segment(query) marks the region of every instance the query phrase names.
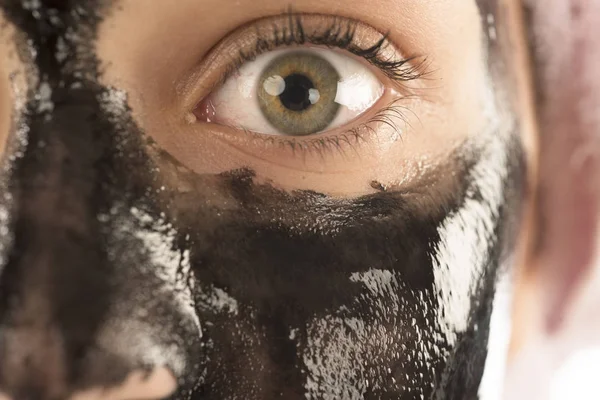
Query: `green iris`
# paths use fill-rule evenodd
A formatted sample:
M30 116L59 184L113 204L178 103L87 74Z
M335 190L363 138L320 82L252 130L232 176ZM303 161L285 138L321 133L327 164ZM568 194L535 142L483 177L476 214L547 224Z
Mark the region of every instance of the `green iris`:
M338 83L340 79L338 72L328 61L317 55L307 52L299 51L282 55L273 60L264 70L259 81L258 100L262 113L266 118L280 133L290 135L307 135L325 130L335 118L339 108L339 104L335 102Z

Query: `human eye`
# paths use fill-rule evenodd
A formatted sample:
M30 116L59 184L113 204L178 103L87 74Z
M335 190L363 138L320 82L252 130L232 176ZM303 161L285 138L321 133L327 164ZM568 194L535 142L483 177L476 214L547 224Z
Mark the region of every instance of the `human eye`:
M397 139L403 134L409 118L415 115L410 103L422 77L427 72L424 57L414 54L404 55L388 40L387 35L359 21L331 16L291 13L282 16L267 18L245 26L222 41L207 57L198 75L202 76L203 84L191 84L200 88L192 97L195 101L186 119L207 132L211 126L220 126L218 138L231 142L251 157L259 152L274 163L296 170L328 172L333 164L340 166L339 156L352 152L358 157L370 151L360 147ZM329 166L322 165L329 160Z
M224 85L201 104L197 113L199 119L238 127L260 133L277 135L304 136L318 133L347 124L373 106L382 96L385 87L369 67L345 54L328 49L307 47L302 49L294 48L267 52L244 64L237 72L227 79Z

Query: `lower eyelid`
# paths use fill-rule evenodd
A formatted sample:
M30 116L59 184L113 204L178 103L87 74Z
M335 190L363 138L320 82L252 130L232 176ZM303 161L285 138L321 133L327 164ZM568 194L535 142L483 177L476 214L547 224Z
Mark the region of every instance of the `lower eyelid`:
M364 147L377 146L384 142L391 144L399 139L406 131L408 117L404 115L405 111L401 110L395 105L402 98L394 98L394 93L388 90L376 103L370 110L359 116L347 126L307 137L295 137L268 135L234 128L230 126L202 123L195 124L198 132L208 131L214 139L222 142L248 157L256 157L262 161L293 169L304 169L314 167L320 168L321 163L349 152L359 158Z

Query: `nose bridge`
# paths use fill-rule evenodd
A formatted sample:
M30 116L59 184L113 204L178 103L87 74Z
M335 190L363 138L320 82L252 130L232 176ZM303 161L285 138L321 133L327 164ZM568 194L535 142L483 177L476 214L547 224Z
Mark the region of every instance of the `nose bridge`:
M46 106L54 108L51 112L31 113L27 118L28 132L27 145L12 167L9 186L14 204L11 217L13 240L5 258L7 262L0 277L0 320L4 333L0 338L0 376L15 381L28 380L38 372L40 381L55 386L72 373L63 368L77 368L66 360L79 359L92 342L96 330L108 305L110 269L103 243L100 223L97 217L102 200L98 165L102 156L102 149L91 128L94 115L95 97L84 89L66 91L47 86L52 93ZM40 109L40 104L30 104L29 111Z
M35 390L49 398L61 398L78 372L78 362L90 347L109 304L111 267L102 237L102 225L98 218L99 212L106 209L108 203L103 197L103 163L109 141L101 136L95 122L100 105L94 85L65 72L63 64L58 59L57 44L66 27L66 21L60 21L60 9L46 15L43 9L14 11L24 4L6 12L29 29L26 33L35 48L33 61L39 74L37 86L27 104L22 118L19 137L15 137L17 152L5 180L11 198L9 227L12 239L4 254L5 265L0 270L0 390L18 393L19 389ZM55 22L44 21L52 16Z

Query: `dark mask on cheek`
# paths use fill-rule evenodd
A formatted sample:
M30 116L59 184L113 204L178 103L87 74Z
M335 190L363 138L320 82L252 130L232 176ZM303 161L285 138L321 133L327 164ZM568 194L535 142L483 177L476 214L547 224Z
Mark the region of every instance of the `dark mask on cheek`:
M467 144L412 186L352 199L336 199L308 191L288 193L254 182L252 171L243 170L202 177L185 169L146 138L131 117L122 92L97 84L98 66L90 45L99 19L97 5L80 1L61 5L3 4L8 17L27 37L39 78L12 139L4 179L7 217L0 285L0 388L18 399L33 395L62 397L75 390L118 383L133 369L168 365L181 385L176 398L217 399L268 399L475 398L483 370L495 282L499 268L514 232L522 169L519 142L505 139L512 124L491 126L478 144Z

